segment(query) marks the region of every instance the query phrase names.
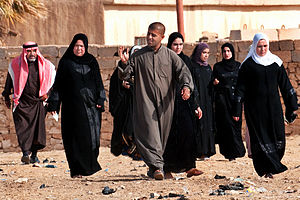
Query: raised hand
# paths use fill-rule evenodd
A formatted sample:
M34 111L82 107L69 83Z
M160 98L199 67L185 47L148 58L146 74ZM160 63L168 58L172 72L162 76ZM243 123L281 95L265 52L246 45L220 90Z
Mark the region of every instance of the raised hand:
M126 52L124 52L125 48L124 46L120 46L118 50L118 54L122 62L122 63L126 64L129 59L129 50L127 47Z

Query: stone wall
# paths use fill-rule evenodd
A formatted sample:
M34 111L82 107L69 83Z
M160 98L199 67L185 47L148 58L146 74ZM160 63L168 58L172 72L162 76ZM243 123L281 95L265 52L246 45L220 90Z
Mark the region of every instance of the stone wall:
M279 56L283 61L293 86L297 92L299 99L300 91L300 40L283 40L270 43L270 50L275 54ZM11 111L6 108L4 104L3 98L0 98L0 151L20 151L17 141ZM117 50L117 46L89 45L89 52L95 56L100 64L102 77L108 100L109 79L118 61L118 57L113 56ZM52 119L50 115L47 115L46 119L47 137L47 146L44 150L63 149L61 138L60 127L60 123ZM0 90L2 93L6 77L8 64L12 58L18 55L21 51L21 47L2 47L0 50ZM112 131L112 118L108 111L108 102L106 102L105 108L106 110L103 114L101 137L101 145L106 146L110 144L110 139ZM59 60L65 51L67 46L40 46L40 50L44 56L53 62L57 66ZM209 43L211 55L210 53L209 63L212 67L216 62L221 60L220 46L225 42L219 41L214 43ZM234 47L235 47L237 60L242 61L245 57L251 41L238 41L233 43ZM295 123L286 127L286 131L287 135L300 133L300 121L298 118ZM184 49L185 54L190 55L196 44L185 44Z

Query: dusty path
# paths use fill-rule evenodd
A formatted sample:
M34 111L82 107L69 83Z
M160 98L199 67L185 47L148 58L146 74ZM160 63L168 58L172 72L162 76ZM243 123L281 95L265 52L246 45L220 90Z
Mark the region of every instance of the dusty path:
M231 162L227 161L218 153L208 161L197 161L197 167L205 172L203 175L186 179L185 174L175 174L176 180L171 180L155 181L146 177L147 168L142 161L133 161L129 158L124 156L116 157L109 153L109 148L101 148L100 151L99 161L103 169L99 172L89 177L85 177L81 179L74 179L70 178L68 167L65 156L64 151L41 152L39 155L41 161L47 159L56 161L56 163L48 163L57 167L55 168L46 168L42 163L40 167L33 167L33 165L22 165L20 162L21 153L0 153L0 172L0 199L66 199L70 200L99 199L143 199L150 199L151 193L154 193L154 199L158 199L158 195L166 196L172 193L184 195L189 199L300 199L300 136L289 136L287 139L287 147L283 162L290 169L282 174L276 175L274 179L268 179L259 177L255 172L251 160L247 157L241 158ZM226 185L232 183L239 175L240 179L236 179L247 188L240 191L225 191L230 194L223 196L209 196L211 191L218 189L219 185ZM118 190L114 193L109 195L103 195L102 191L105 186L109 187ZM226 176L226 179L217 180L213 178L216 174ZM250 185L252 190L256 189L256 192L248 192ZM179 199L179 197L170 197L167 199Z

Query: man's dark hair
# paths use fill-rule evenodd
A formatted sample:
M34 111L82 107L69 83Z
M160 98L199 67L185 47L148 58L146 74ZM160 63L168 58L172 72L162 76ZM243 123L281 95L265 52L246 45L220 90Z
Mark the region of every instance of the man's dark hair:
M164 35L165 31L165 26L160 22L154 22L149 25L148 29L153 30L155 30L160 31L158 32L162 35Z

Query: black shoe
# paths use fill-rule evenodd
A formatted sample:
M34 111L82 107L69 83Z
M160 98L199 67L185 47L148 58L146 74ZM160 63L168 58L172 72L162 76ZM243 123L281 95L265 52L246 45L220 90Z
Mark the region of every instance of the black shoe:
M40 162L37 156L33 157L32 155L30 158L30 163L40 163Z
M29 164L30 163L30 159L28 155L23 155L21 159L21 161L25 164Z

